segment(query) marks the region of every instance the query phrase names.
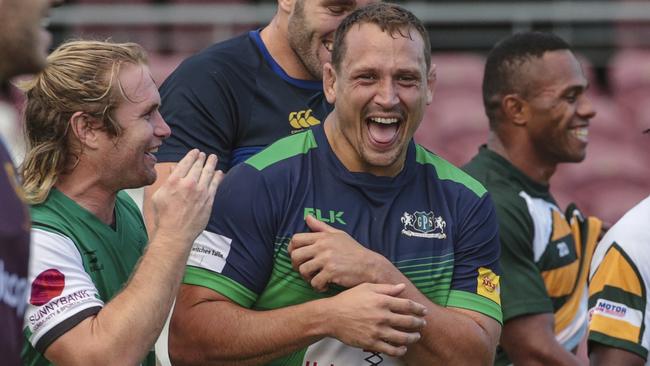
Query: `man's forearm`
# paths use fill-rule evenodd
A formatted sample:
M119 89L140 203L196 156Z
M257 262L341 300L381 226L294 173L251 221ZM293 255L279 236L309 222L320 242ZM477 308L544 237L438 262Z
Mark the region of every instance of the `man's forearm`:
M118 355L123 364L132 364L140 362L151 349L161 330L168 315L179 286L189 251L189 246L171 245L163 240L154 239L149 245L144 255L138 264L134 273L124 289L99 312L92 322L92 334L97 343L111 344L111 354Z
M170 358L175 365L258 365L291 353L317 341L325 336L325 331L322 325L327 319L319 300L289 307L266 311L256 311L243 308L226 300L220 301L205 301L189 307L184 306L189 299L187 293L181 289L170 329Z
M393 267L394 271L383 272L390 276L383 279L389 283L407 283L406 289L401 293L400 297L407 298L427 306L428 312L425 318L427 324L421 332L423 339L409 347L409 351L403 358L410 365L451 364L492 365L500 333L500 327L496 321L490 321L491 324L482 324L481 320L472 318L472 312L459 309L442 307L434 303L423 294L397 269Z

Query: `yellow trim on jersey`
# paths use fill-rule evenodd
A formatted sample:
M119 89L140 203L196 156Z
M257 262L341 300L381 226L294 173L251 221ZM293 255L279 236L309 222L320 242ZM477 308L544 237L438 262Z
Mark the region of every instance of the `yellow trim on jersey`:
M575 218L571 218L571 227L576 247L576 253L578 258L582 260L582 267L577 282L578 286L569 299L555 314L555 334L559 333L572 323L580 306L583 295L582 287L586 285L591 262L601 228L601 224L600 220L591 217L587 219L588 221L588 231L586 234L585 254L581 253L581 247L580 222Z
M562 214L558 211L552 209L552 219L553 225L551 241L556 241L562 238L571 234L571 228Z
M599 315L593 313L589 326L589 331L595 331L608 335L606 336L629 341L635 343L639 343L640 332L640 328L633 325L628 322Z
M642 286L641 281L638 277L634 269L622 254L617 247L611 247L606 254L591 280L589 294L591 296L602 291L606 285L618 288L622 290L633 294L642 298Z
M580 261L580 257L578 255L578 259L574 261L570 264L565 266L550 270L541 272L542 277L549 296L555 298L570 295L574 287L576 278L578 273Z

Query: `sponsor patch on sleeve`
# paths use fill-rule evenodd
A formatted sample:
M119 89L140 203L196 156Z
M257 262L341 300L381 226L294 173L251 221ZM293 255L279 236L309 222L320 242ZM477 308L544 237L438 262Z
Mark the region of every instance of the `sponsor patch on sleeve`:
M226 261L230 251L232 239L222 235L206 231L203 231L197 238L192 247L187 263L187 265L206 269L217 273L221 273L226 263Z
M496 275L492 270L484 267L479 267L479 273L477 279L477 293L495 302L500 305L500 276Z

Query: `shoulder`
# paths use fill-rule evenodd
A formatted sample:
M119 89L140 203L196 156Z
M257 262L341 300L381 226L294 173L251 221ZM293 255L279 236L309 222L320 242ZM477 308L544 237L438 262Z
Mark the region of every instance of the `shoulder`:
M183 61L178 67L170 76L170 80L178 80L188 79L196 81L205 80L207 74L213 77L227 78L234 77L244 78L251 75L251 73L261 65L261 58L253 43L247 33L234 38L215 44L192 56Z
M479 181L449 162L419 145L416 145L416 163L430 167L434 170L436 178L442 181L450 182L456 184L473 193L476 197L480 198L484 197L487 191L483 185Z
M278 164L285 163L295 157L302 156L309 153L312 149L316 149L318 145L312 130L306 130L306 131L282 138L269 146L256 155L248 159L245 164L259 171L263 171Z

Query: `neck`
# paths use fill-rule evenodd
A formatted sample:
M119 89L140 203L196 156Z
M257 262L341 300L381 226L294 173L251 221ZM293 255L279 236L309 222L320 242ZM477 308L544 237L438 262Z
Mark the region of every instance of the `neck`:
M68 174L61 175L58 179L55 187L65 195L96 216L99 220L108 225L114 225L114 212L116 196L117 192L108 188L100 183L100 177L97 172L87 168L80 163L73 171Z
M536 182L541 184L548 185L552 176L557 168L557 164L548 162L538 156L535 152L532 144L525 140L525 136L517 136L513 138L509 138L505 139L500 137L496 132L490 130L487 147L507 160L518 169L531 179ZM504 143L504 141L516 141L513 143Z
M307 70L301 61L299 57L291 47L288 40L288 15L284 14L280 9L277 14L271 21L260 33L262 41L273 58L288 75L293 78L303 80L314 80L314 78Z

